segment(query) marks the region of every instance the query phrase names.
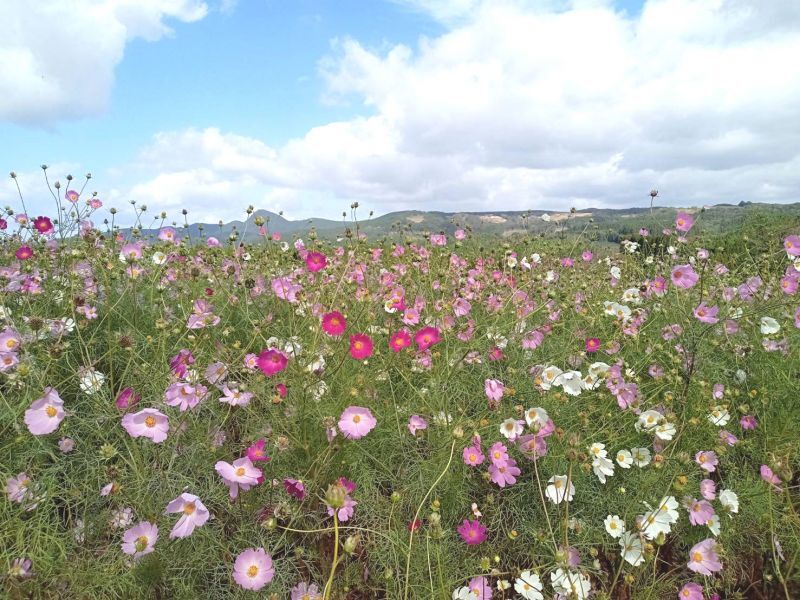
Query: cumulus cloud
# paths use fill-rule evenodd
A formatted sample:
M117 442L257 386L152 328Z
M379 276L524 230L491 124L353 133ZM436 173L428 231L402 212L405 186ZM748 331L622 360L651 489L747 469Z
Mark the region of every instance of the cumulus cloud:
M113 83L115 68L123 58L126 44L138 38L154 42L173 32L166 22L171 19L186 22L193 22L204 18L209 10L207 4L200 0L38 0L34 2L0 2L0 20L3 24L3 34L0 38L0 119L23 124L49 124L63 119L96 115L106 109Z
M605 0L540 1L396 0L445 22L445 33L410 46L371 48L354 39L340 39L319 67L329 97L359 106L363 116L313 127L304 135L274 148L254 138L209 128L160 133L138 156L130 184L118 186L120 198L135 197L156 209L188 207L207 220L236 218L247 203L274 210L286 208L288 215L336 217L354 199L379 213L408 208L449 210L550 209L644 205L651 187L661 190L659 201L677 206L747 201L794 202L800 185L800 62L800 3L733 0L648 0L636 16L618 11Z

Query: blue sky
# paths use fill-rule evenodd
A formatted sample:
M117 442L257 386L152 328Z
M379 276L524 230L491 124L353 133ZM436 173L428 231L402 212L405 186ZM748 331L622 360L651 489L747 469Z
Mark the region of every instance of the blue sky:
M26 174L26 185L40 163L93 174L100 193L118 203L134 196L153 195L174 211L182 201L204 218L236 216L216 206L219 193L235 195L238 204L288 210L291 216L331 216L356 199L381 213L403 208L505 208L559 208L640 204L641 192L659 184L676 192L663 197L676 205L714 202L706 186L728 179L735 185L715 185L721 203L737 192L755 200L789 201L797 180L790 174L798 155L789 149L797 137L782 132L764 166L763 150L780 125L763 116L765 108L794 119L795 68L779 58L798 44L797 9L762 9L743 0L698 3L691 0L391 0L240 0L235 3L223 0L143 0L119 11L111 0L77 0L86 10L72 35L98 38L96 47L65 39L56 53L40 44L43 31L64 29L55 12L73 5L65 0L46 0L52 10L0 7L0 15L22 33L0 42L0 65L11 66L12 75L0 76L0 122L0 167ZM790 78L776 98L757 91L755 87ZM746 66L735 73L720 67L727 54ZM194 193L189 182L198 176L208 193ZM736 76L743 98L730 98ZM762 68L777 59L790 70ZM0 201L9 202L8 187L0 188ZM101 21L90 9L108 8ZM761 109L762 118L741 120Z

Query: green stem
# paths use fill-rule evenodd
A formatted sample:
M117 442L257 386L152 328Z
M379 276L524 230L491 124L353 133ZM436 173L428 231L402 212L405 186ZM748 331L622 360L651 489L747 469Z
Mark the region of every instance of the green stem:
M324 589L323 600L329 600L332 589L333 580L338 561L338 551L339 539L338 518L337 511L335 508L333 512L334 524L334 554L330 574Z

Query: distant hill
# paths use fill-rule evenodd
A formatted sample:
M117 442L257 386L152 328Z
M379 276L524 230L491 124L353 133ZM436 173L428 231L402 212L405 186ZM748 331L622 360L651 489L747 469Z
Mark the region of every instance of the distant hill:
M257 210L245 221L234 221L219 224L195 223L185 227L179 227L180 235L196 240L213 236L224 242L234 233L239 241L252 241L259 238L259 228L256 222L262 218L269 232L279 232L283 238L290 241L296 237L306 237L313 229L320 238L331 239L342 237L348 234L365 234L372 239L387 237L397 239L427 235L432 232L452 233L460 227L474 234L508 237L520 234L537 235L545 233L570 234L586 230L593 232L595 239L615 242L626 236L636 235L643 226L656 233L673 222L675 214L681 209L698 216L698 227L710 232L721 233L737 229L747 220L755 217L778 218L785 225L800 225L800 203L786 204L771 204L742 202L737 205L721 204L705 208L639 207L616 209L602 209L590 208L566 212L537 210L517 211L455 212L427 211L400 211L358 221L318 219L289 220L278 214L265 210ZM146 237L154 236L158 230L154 229L140 232ZM130 234L129 228L122 233Z

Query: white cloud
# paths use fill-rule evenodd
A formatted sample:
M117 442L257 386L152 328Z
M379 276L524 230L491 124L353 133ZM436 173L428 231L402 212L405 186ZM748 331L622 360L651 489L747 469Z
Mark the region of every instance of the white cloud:
M63 119L96 115L106 109L114 79L114 70L123 58L126 44L135 38L154 41L172 33L166 22L169 18L189 23L204 18L208 11L208 5L200 0L38 0L31 2L17 1L0 2L0 21L3 25L3 34L0 38L0 119L18 123L44 125Z
M337 41L333 55L319 63L329 96L363 106L364 116L314 127L304 135L275 148L249 137L208 129L160 133L138 157L120 190L120 198L135 197L155 210L189 208L197 220L238 219L247 203L274 210L285 208L289 217L315 216L336 217L354 200L379 213L408 208L455 210L609 207L647 204L651 187L660 190L659 202L680 205L749 201L790 202L800 185L800 75L800 4L735 0L649 0L636 17L615 11L605 0L562 2L483 2L467 0L401 0L447 23L446 33L413 46L370 49L353 39Z

